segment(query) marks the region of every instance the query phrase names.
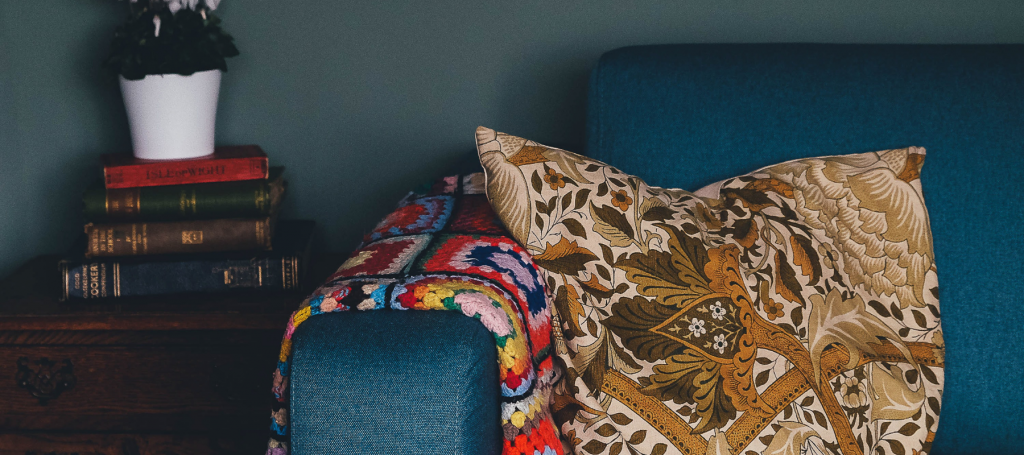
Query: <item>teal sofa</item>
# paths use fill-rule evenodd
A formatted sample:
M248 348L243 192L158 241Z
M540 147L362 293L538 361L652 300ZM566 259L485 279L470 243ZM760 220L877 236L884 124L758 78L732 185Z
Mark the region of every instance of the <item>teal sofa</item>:
M1023 454L1024 429L1024 366L1019 358L1024 351L1024 288L1017 282L1024 272L1024 45L702 45L626 47L603 55L592 74L587 115L587 154L644 178L653 185L690 189L792 158L871 151L915 145L928 149L922 180L934 235L946 353L946 377L940 424L931 454ZM296 335L291 395L293 448L296 455L338 453L499 453L495 370L493 349L483 332L466 325L457 355L434 359L409 356L409 333L419 333L415 343L452 344L436 326L453 320L424 313L404 315L400 325L389 319L393 314L337 314L300 327ZM391 387L403 369L433 381L407 382L405 387ZM370 328L373 336L353 336Z

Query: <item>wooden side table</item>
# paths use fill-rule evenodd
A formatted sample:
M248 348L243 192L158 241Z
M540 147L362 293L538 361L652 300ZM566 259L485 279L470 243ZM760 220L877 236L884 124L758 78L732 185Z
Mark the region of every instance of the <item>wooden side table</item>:
M220 294L168 296L100 301L58 302L57 256L41 256L24 265L0 284L0 455L61 454L145 455L247 453L263 453L269 422L271 377L287 318L304 297L302 292ZM313 263L307 283L318 285L344 258L329 255Z

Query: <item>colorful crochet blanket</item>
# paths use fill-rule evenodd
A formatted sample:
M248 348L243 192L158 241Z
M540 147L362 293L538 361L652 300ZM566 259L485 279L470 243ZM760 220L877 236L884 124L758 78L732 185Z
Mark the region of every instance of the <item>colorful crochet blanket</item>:
M486 199L483 173L446 177L427 187L411 193L365 238L363 243L338 270L293 313L286 329L273 384L274 406L267 455L288 454L289 436L288 411L288 384L292 339L295 329L310 317L333 312L390 308L397 310L438 310L461 311L464 315L478 319L495 337L502 396L501 423L504 436L504 454L561 455L563 450L550 414L548 400L556 376L551 357L551 315L541 275L526 251L511 239Z

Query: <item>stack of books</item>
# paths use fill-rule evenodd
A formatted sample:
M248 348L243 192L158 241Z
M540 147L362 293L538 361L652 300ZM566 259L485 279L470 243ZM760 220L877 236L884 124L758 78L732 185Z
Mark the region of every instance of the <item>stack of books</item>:
M313 221L294 220L277 222L277 216L287 185L281 167L268 167L268 157L257 145L218 147L212 156L192 160L148 161L136 159L130 154L111 154L102 156L104 180L87 189L84 195L85 237L60 264L63 299L85 299L250 289L278 290L298 288L311 248Z

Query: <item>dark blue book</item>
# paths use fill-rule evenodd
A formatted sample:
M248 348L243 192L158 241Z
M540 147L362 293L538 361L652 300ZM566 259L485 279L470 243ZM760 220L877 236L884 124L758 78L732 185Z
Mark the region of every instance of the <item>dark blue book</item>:
M185 256L112 258L104 260L92 260L79 256L60 261L60 275L62 282L62 300L109 298L199 292L224 292L243 289L276 290L300 289L311 250L314 222L306 220L280 220L274 236L271 251L252 253L214 253ZM80 248L71 251L85 251Z

